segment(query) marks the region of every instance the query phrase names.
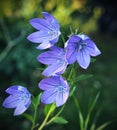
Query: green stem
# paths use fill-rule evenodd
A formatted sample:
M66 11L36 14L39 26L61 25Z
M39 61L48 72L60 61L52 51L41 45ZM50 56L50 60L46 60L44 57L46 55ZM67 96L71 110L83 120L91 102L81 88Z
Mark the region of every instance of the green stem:
M53 106L56 104L52 104L52 105L47 114L44 120L41 125L38 129L38 130L42 130L44 126L45 126L48 119L53 110Z
M34 104L34 112L33 121L31 129L32 130L35 128L36 118L37 113L37 109Z
M13 40L12 40L8 29L4 21L4 19L0 18L0 23L3 30L4 36L6 40L7 44L6 48L0 53L0 63L4 60L14 46L18 44L16 43L19 43L23 38L25 34L25 33L26 32L22 31L20 36L17 38Z
M46 123L46 125L49 125L54 119L55 121L55 118L59 116L63 110L65 106L66 105L64 105L57 114Z
M75 63L73 64L68 77L67 80L70 81L71 81L71 77L72 78L75 66Z

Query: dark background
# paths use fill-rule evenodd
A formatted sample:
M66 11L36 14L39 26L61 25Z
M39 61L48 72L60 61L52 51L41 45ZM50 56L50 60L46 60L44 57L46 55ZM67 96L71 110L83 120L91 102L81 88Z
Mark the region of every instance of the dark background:
M94 112L91 118L92 122L95 114L100 110L101 111L96 124L98 126L106 122L111 121L111 123L103 130L117 130L117 65L117 26L117 19L116 15L117 11L117 7L113 0L22 0L18 1L14 0L1 0L0 3L0 89L0 130L29 130L30 126L30 122L23 117L22 116L16 117L13 116L13 110L8 110L2 107L2 103L7 95L5 91L8 87L15 84L19 84L25 86L36 96L40 91L37 87L38 82L43 78L41 72L38 68L42 66L37 62L37 57L41 52L36 49L37 44L30 43L26 38L29 34L35 31L28 22L31 19L37 17L42 17L41 12L47 11L55 16L58 20L61 26L61 31L66 39L70 32L70 25L74 30L79 27L79 32L83 32L91 37L101 51L102 53L100 56L96 57L96 62L92 63L86 71L81 69L77 70L79 75L89 73L94 75L92 78L79 82L76 94L78 98L83 112L85 117L87 111L89 102L96 94L99 90L101 92L99 100L97 104ZM79 129L78 117L76 113L77 111L74 104L72 99L69 99L66 105L66 107L62 114L69 122L68 124L64 125L52 124L44 129L59 130L75 130ZM39 122L41 122L43 118L42 114L42 109L43 108L39 107ZM62 44L62 38L60 38L59 43ZM30 109L27 111L31 111Z

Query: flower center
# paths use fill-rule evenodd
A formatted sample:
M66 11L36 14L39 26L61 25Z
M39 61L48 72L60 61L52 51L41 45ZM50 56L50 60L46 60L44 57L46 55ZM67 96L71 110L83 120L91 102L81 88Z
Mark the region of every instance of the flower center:
M60 85L56 87L56 91L60 93L61 92L65 92L67 89L67 87L65 86Z
M85 46L87 45L85 44L88 44L83 41L79 41L78 44L78 52L80 52L83 48Z
M21 100L23 100L24 102L28 101L26 100L30 98L30 94L28 93L22 93L20 99Z
M54 30L49 31L48 33L51 37L53 39L60 35L60 32L59 31L54 29Z

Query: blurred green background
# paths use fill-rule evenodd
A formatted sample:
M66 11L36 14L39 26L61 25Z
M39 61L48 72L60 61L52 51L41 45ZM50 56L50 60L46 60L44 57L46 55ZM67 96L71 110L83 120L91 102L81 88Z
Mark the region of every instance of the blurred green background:
M39 81L43 78L41 74L41 71L37 69L41 66L37 61L37 57L41 52L36 49L37 44L34 44L28 41L26 38L29 34L35 31L28 22L31 19L37 17L42 17L41 12L47 11L53 15L57 18L61 26L61 31L66 39L70 32L70 26L74 29L79 28L79 32L82 32L90 36L95 42L102 53L100 56L96 57L96 62L92 63L87 70L78 69L78 74L94 74L93 78L79 82L76 94L78 98L83 112L85 117L91 98L92 100L93 98L99 90L101 93L98 103L94 112L91 119L93 120L94 115L100 110L101 110L99 117L97 121L97 126L103 123L108 121L112 121L110 125L104 129L107 130L117 130L117 58L116 60L117 52L117 19L116 15L117 9L114 0L18 0L1 0L0 3L0 89L0 130L29 130L30 126L30 122L28 122L23 116L17 117L13 117L13 110L8 110L2 107L3 101L7 95L5 92L5 89L14 84L19 84L28 87L30 91L37 95L40 91L37 86ZM70 123L63 125L53 124L45 128L45 130L78 130L79 126L78 117L76 113L77 111L74 104L71 98L67 103L65 109L62 114ZM42 116L42 107L39 107L39 116ZM62 43L62 38L60 38L59 43ZM41 122L44 116L38 121Z

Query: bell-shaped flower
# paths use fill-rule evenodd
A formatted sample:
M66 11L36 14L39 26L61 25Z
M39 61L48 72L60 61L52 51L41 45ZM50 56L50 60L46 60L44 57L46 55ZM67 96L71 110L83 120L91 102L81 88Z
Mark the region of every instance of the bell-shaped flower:
M77 61L81 67L85 69L89 66L90 62L90 56L96 56L102 53L100 51L97 47L93 41L87 36L83 34L78 34L80 35L75 35L71 36L65 44L66 53L66 57L68 62L68 64L73 64L77 59Z
M38 59L38 61L44 64L50 65L41 73L45 76L53 76L59 74L57 75L64 73L65 70L68 64L66 58L66 57L64 49L56 46L54 46L50 48L50 50L43 53L39 55L37 59Z
M41 97L41 102L44 102L42 103L47 104L56 103L56 105L57 107L62 105L67 101L69 94L69 89L70 89L68 84L67 83L65 79L64 79L60 76L52 76L54 77L46 78L40 81L39 86L40 89L44 90L44 91Z
M29 41L36 43L41 43L37 48L41 50L49 48L55 44L58 40L60 34L61 34L60 30L60 26L58 22L53 16L46 12L42 12L43 17L44 15L44 19L42 18L35 18L30 20L29 22L35 29L40 30L31 34L27 37Z
M31 95L28 90L24 87L18 85L16 85L14 86L9 87L6 91L6 92L11 95L9 96L4 100L3 105L5 108L15 108L14 114L15 116L19 115L23 113L27 110L31 103Z

